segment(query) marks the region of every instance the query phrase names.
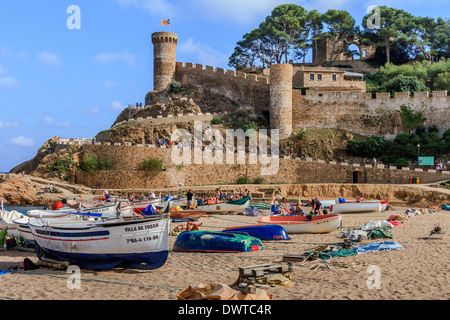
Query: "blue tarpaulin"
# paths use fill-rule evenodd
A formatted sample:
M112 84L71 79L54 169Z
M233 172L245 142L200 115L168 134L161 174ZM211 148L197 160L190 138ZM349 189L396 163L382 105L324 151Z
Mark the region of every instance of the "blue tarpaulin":
M391 242L383 241L384 242L371 243L355 247L353 250L359 253L363 253L373 251L385 251L401 249L403 248L403 246L395 242Z

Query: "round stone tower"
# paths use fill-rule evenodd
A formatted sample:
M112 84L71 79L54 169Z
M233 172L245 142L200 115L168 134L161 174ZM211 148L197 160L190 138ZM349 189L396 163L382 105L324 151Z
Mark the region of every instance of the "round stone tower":
M288 138L292 133L292 110L293 88L293 64L278 64L270 66L270 125L271 129L279 129L279 133L280 139Z
M168 86L175 76L176 60L176 46L178 42L178 35L174 33L168 32L157 32L152 34L152 42L154 46L154 91L159 90L165 90Z

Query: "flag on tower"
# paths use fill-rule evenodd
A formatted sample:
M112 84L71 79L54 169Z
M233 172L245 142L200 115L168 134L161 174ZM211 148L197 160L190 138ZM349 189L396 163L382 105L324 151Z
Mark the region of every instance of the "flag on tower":
M164 26L170 25L170 19L167 19L162 21L162 25L166 25Z

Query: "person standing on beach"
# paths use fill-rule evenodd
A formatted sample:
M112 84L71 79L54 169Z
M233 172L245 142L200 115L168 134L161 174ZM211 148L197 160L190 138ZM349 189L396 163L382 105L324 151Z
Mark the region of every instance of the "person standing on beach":
M321 203L317 198L313 199L309 199L309 203L311 204L312 208L311 212L312 211L314 214L318 214L321 215L322 204Z
M187 201L187 209L192 209L193 200L194 194L190 188L187 194L186 193Z

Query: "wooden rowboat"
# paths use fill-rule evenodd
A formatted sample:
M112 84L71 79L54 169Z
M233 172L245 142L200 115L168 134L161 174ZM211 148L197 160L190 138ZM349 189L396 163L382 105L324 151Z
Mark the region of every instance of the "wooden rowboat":
M340 226L342 215L338 214L330 214L326 215L313 216L311 221L307 221L306 216L266 216L258 220L258 223L270 225L279 225L283 227L288 234L315 233L328 233L337 230Z
M173 251L200 252L253 252L262 250L262 244L260 239L252 237L248 235L225 232L207 231L185 231L178 236L173 246Z
M261 240L288 240L290 239L287 234L285 229L281 226L277 225L252 225L248 226L243 226L237 227L227 228L222 232L240 233L244 233Z
M236 200L214 204L200 205L197 206L197 208L206 212L207 213L230 213L245 212L245 209L249 207L250 206L251 198L249 197L244 197L244 198Z
M205 213L205 211L197 210L181 210L179 211L171 211L170 213L170 217L174 219L182 219L197 220L202 217Z

